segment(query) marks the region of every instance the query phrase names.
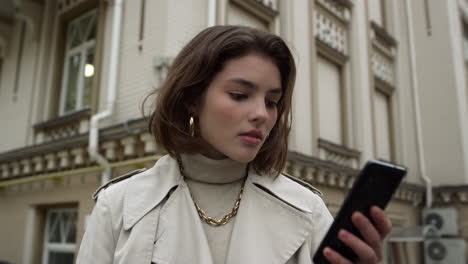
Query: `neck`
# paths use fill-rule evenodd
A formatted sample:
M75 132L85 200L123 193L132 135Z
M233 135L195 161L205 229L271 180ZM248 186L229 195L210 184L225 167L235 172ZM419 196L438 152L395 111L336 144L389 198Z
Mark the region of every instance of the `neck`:
M228 183L237 181L245 177L248 164L235 161L229 158L217 160L211 159L200 154L182 154L180 157L185 177L195 181L210 183Z

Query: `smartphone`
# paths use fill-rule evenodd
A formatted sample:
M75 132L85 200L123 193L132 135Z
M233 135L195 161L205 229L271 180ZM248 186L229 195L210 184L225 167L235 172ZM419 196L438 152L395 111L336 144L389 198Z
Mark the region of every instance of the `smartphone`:
M371 206L375 205L384 210L406 173L406 169L396 165L380 161L376 161L372 160L367 162L354 183L337 215L314 256L313 260L315 264L330 263L323 254L323 249L328 246L338 252L353 263L358 260L358 256L348 247L341 242L337 236L340 229L345 229L363 239L358 229L351 223L351 216L355 211L359 211L371 220L369 212Z

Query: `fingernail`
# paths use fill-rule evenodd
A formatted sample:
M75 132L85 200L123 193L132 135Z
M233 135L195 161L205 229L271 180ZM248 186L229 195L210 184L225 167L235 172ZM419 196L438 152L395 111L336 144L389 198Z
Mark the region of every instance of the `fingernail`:
M346 239L348 237L348 233L344 230L340 230L338 235L340 239Z

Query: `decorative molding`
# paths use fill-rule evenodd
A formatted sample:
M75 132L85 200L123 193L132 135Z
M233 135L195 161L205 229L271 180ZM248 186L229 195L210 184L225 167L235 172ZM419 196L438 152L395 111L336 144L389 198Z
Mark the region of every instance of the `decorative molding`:
M323 9L317 8L315 11L315 37L326 45L340 53L344 55L348 55L348 31L346 22L344 22L331 15Z
M394 62L393 58L391 58L382 53L375 49L373 51L371 60L372 64L372 68L373 74L376 79L380 79L382 82L386 83L393 88L395 81Z
M374 84L377 89L383 93L389 96L391 96L395 90L395 88L394 86L390 84L385 81L384 81L379 78L374 78Z
M458 185L456 186L444 186L434 187L433 189L434 203L437 204L441 205L445 205L449 204L452 205L456 203L468 204L468 185Z
M89 158L86 147L88 142L88 134L86 133L77 136L59 139L54 141L15 150L4 153L0 153L0 175L1 179L18 178L33 176L43 173L59 171L66 171L93 165L94 163ZM112 162L118 162L157 154L158 150L152 136L148 133L146 121L143 119L136 119L108 127L100 130L101 143L100 148L107 159Z
M277 2L276 0L229 0L232 2L252 12L264 20L269 21L273 21L274 17L278 15L278 11Z
M0 154L0 186L10 186L29 182L38 181L82 173L102 170L102 166L97 166L89 160L86 149L87 134L76 137L63 139L45 144L19 149ZM123 164L133 164L137 161L142 162L146 160L152 160L163 152L157 148L152 137L147 130L146 122L142 119L137 119L109 127L101 130L101 148L108 159L112 161L113 166L123 166ZM293 152L289 152L285 171L312 184L327 186L340 190L348 190L354 182L359 172L357 169L330 161ZM424 188L404 183L395 195L395 199L419 204L423 199ZM360 152L340 146L334 145L328 142L322 141L321 146L342 154L357 158ZM467 199L466 191L457 191L458 199Z
M349 23L351 17L350 10L352 9L353 5L350 1L346 0L316 0L317 5L327 11L332 15L338 19L345 23Z
M73 157L73 163L74 167L80 167L84 165L85 165L85 153L87 152L85 148L83 147L77 147L79 148L74 148L71 150L71 154Z
M35 143L39 144L71 137L86 133L88 132L89 128L89 119L91 115L91 110L88 108L67 115L58 117L47 121L38 123L33 126L35 134Z
M352 186L359 172L359 170L351 168L313 157L308 156L294 152L288 152L288 161L286 167L286 172L311 184L321 186L342 190L349 190ZM393 199L419 205L422 203L425 189L421 186L404 182L400 186Z
M140 140L143 142L144 146L144 150L145 154L152 154L156 153L158 149L154 137L149 133L144 133L140 135Z
M319 138L318 142L319 152L319 157L323 160L329 161L337 164L355 169L357 169L359 164L360 152L346 147L341 145L336 144L323 139Z
M397 45L397 41L387 32L385 28L382 27L373 21L371 21L370 24L371 24L371 28L375 36L375 38L377 41L381 43L385 46L389 48L392 47L396 47Z
M317 50L318 54L322 56L339 65L343 65L348 61L349 57L349 56L346 55L333 48L326 43L324 42L320 39L316 37L316 42Z

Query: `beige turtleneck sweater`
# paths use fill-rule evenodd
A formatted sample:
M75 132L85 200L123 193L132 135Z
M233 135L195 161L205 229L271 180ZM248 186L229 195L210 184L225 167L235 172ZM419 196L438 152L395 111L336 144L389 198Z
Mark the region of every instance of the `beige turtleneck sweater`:
M181 158L184 169L185 179L193 198L204 212L209 216L216 219L222 218L232 209L240 191L243 180L246 175L246 168L247 164L234 161L230 159L216 160L211 159L199 154L194 155L182 155ZM227 224L220 226L212 226L201 220L209 245L214 263L225 263L233 227L236 217L232 217Z

